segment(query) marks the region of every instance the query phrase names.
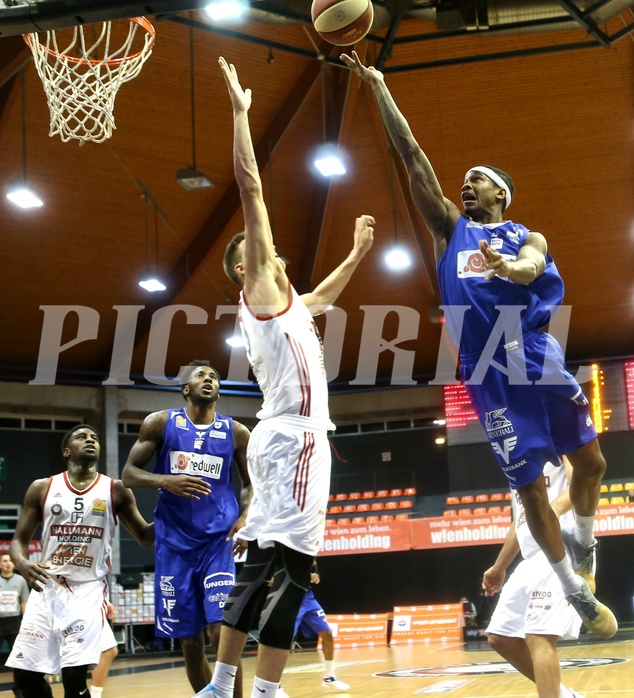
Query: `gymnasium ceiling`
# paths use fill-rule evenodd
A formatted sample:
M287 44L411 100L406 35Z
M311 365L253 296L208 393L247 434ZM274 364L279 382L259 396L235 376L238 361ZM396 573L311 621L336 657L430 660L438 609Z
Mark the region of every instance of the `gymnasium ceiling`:
M376 218L375 245L336 305L346 313L319 323L333 354L331 380L362 383L358 357L364 331L389 341L411 334L398 345L407 352L400 370L422 381L434 373L442 328L434 319L439 300L427 231L411 203L400 162L391 178L390 153L371 92L338 62L339 49L322 42L309 23L310 0L254 2L243 23L213 23L194 1L141 3L157 30L155 50L138 77L120 88L115 107L116 131L107 143L80 145L48 136L49 116L42 85L19 32L26 8L0 6L0 181L4 184L23 174L22 75L25 83L27 180L44 198L44 207L22 211L1 197L0 379L31 380L38 374L41 381L99 382L114 372L112 354L122 376L161 373L171 376L192 358L208 357L224 377L244 374L238 354L231 365L226 337L233 334L235 314L216 315L219 306L235 307L239 291L223 276L221 260L226 243L243 225L233 172L231 107L216 59L221 54L236 65L243 84L254 91L250 120L277 248L288 259L288 274L301 292L311 288L342 260L350 249L355 217L366 212ZM446 195L458 202L464 171L476 164L493 164L513 174L517 189L510 216L545 235L565 281L572 311L566 353L571 361L634 355L634 243L633 96L634 58L632 2L493 0L483 2L386 0L375 4L375 22L370 36L355 47L367 63L379 65L398 104L430 158ZM189 192L177 184L176 171L193 165L190 75L190 27L194 42L196 167L213 180L215 187ZM338 141L347 156L348 174L325 181L311 170L311 154L325 138ZM175 315L165 353L156 339L148 352L148 334L160 308L185 304L208 316L203 324L186 324L184 312ZM168 291L150 295L136 284L147 265L146 230L153 267L157 234L159 273L167 279ZM49 2L51 9L65 4L77 16L101 20L105 6L121 17L132 3L76 2ZM82 323L70 312L57 343L66 344L53 379L42 370L55 365L55 319L64 313L49 306L82 306ZM385 269L383 254L396 237L413 255L412 267L397 273ZM383 383L391 381L392 361L386 354L365 369ZM32 8L31 16L46 27L45 1ZM401 326L397 327L397 314L376 307L401 307ZM341 352L336 347L342 325L346 317ZM84 339L73 346L79 323ZM377 327L377 318L387 313L384 328Z

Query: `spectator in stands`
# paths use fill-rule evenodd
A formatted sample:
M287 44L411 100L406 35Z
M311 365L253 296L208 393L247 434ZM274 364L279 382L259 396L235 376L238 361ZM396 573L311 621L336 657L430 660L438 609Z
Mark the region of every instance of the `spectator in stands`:
M514 501L514 523L494 564L483 575L482 586L488 596L502 592L486 632L490 646L521 673L535 683L539 698L582 698L577 692L562 685L556 644L559 639L577 639L582 621L565 597L561 586L544 553L540 549L528 529L524 512L516 495ZM570 529L574 524L568 486L571 469L567 461L564 466L547 463L544 469L551 505L563 529ZM503 587L506 571L519 551L523 559ZM587 579L589 586L594 589L594 569L591 578Z
M634 503L634 489L630 489L629 491L628 489L627 500L630 503Z
M460 600L463 606L463 610L465 621L466 626L473 627L477 625L477 613L476 608L473 602L469 601L465 595Z
M10 653L19 632L21 617L25 609L29 594L28 586L24 578L20 575L15 573L15 566L11 559L9 553L3 553L0 558L0 646L6 639ZM22 696L14 683L13 691L16 696Z

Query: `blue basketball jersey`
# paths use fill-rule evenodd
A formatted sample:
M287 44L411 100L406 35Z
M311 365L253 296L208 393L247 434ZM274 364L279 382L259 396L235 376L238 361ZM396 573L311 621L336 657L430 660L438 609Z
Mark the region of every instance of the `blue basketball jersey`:
M210 535L219 534L226 535L240 513L231 480L231 472L234 450L232 419L217 413L213 424L201 427L194 425L188 417L184 408L168 410L168 418L165 426L163 444L156 459L155 473L175 475L182 474L199 477L210 484L211 492L208 496L195 500L175 495L164 488L160 490L154 516L156 537L165 545L175 550L186 550L208 543Z
M499 315L496 306L521 306L526 308L521 313L521 328L523 336L540 330L551 321L549 307L559 307L563 301L564 285L553 259L547 254L545 271L530 284L518 284L497 276L487 282L486 260L479 248L479 240L486 240L491 247L509 260L515 260L529 232L524 226L508 221L496 224L480 224L462 215L457 223L445 251L436 264L446 323L453 341L459 348L462 359L477 360L493 330ZM520 337L508 338L503 335L501 343ZM455 306L469 306L466 310Z

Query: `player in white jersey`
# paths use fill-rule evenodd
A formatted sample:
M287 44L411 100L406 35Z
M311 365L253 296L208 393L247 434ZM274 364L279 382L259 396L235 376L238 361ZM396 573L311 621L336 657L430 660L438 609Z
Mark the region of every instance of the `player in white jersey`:
M582 620L566 599L558 578L528 529L525 512L519 501L519 497L516 493L513 502L514 522L494 565L484 573L482 585L487 596L501 594L487 630L489 645L520 672L536 684L539 698L580 698L577 692L562 686L556 644L559 639L577 639ZM544 476L552 508L558 516L562 529L571 530L575 523L569 493L570 464L564 458L564 465L555 466L548 462L544 468ZM507 569L519 551L523 558L504 585Z
M34 481L28 489L10 548L11 556L17 568L32 588L18 636L6 665L15 668L16 684L25 698L47 698L52 696L51 688L44 678L45 674L62 674L65 698L89 697L86 680L89 665L98 663L102 649L102 634L107 612L108 588L106 576L111 572L110 555L118 518L139 544L150 547L154 540L154 525L146 522L139 512L132 492L120 482L97 472L100 448L98 434L90 425L78 425L69 431L62 440L62 454L68 468L63 473ZM40 523L42 527L42 555L39 563L28 558L29 543Z
M356 220L353 249L345 260L313 292L300 297L291 286L282 260L276 255L246 114L251 104L251 91L241 88L235 68L220 57L219 61L232 103L234 122L234 167L243 207L246 229L229 243L224 260L225 273L242 287L240 317L249 359L264 396L259 422L252 433L247 452L249 470L254 493L245 526L237 533L236 550L248 549L247 558L225 607L218 656L211 684L196 695L231 698L234 686L236 667L248 634L259 618L260 637L252 697L275 698L292 640L295 618L310 582L312 561L322 542L330 477L330 454L326 431L333 427L328 413L327 390L321 343L312 317L334 302L373 243L373 217L363 215ZM269 590L267 583L273 572L274 580Z

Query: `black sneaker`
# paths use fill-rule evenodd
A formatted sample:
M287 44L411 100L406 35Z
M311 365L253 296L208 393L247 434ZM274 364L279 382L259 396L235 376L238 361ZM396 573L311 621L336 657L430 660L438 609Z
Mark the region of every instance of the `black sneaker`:
M584 625L592 632L602 638L609 638L613 636L618 629L618 624L614 615L610 609L595 598L590 589L587 583L583 577L577 575L581 583L581 590L573 594L567 595L566 598L581 618Z
M596 566L596 552L599 546L598 540L596 540L589 546L584 546L577 541L573 533L566 530L562 530L562 537L566 550L570 557L572 566L576 574L584 578L593 594L596 590L595 572Z

